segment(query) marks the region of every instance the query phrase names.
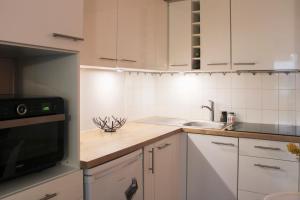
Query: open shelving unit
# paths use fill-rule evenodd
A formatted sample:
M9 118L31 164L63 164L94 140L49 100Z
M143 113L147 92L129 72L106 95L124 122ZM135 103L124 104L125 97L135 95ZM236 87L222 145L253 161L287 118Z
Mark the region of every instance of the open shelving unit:
M200 35L201 31L200 20L200 0L192 0L191 3L192 3L191 7L192 27L192 70L199 70L201 66L201 58Z

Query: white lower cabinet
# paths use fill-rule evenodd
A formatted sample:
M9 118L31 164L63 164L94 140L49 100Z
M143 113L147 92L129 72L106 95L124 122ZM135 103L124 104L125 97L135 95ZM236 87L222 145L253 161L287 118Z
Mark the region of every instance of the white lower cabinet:
M236 200L237 198L238 163L238 138L214 136L195 134L188 134L188 145L187 190L187 200Z
M280 192L298 192L299 176L299 163L294 155L288 152L286 145L289 143L282 142L250 139L240 139L239 145L239 200L254 200L261 199L258 194L265 195Z
M256 193L245 191L239 190L238 195L238 199L241 200L263 200L266 195Z
M186 149L184 149L184 145L182 138L186 136L182 134L178 134L157 142L154 144L144 147L144 200L183 200L185 197L184 191L185 185L185 163L184 152L186 152Z
M299 170L299 162L294 162L277 160L261 158L250 157L244 156L240 156L239 167L239 189L249 191L265 194L280 192L298 192L298 184L299 176L298 178Z
M47 199L56 200L83 200L83 176L82 171L78 171L78 172L73 173L43 184L8 197L2 200L49 200Z

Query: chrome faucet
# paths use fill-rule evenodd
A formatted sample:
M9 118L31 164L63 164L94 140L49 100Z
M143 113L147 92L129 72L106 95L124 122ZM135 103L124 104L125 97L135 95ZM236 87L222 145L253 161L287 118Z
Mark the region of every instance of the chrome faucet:
M210 110L211 115L210 116L210 120L213 121L214 121L214 111L215 113L214 104L215 104L214 101L210 100L209 99L210 105L211 106L204 106L203 104L201 108L203 109L206 108L209 110Z

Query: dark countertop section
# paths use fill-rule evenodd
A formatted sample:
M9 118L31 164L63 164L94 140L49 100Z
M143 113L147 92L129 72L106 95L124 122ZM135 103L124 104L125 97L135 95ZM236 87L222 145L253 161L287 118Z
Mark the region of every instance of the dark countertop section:
M300 136L300 126L282 125L266 124L246 123L239 123L241 122L234 124L232 131L241 132L249 132L265 134L279 135L286 136Z

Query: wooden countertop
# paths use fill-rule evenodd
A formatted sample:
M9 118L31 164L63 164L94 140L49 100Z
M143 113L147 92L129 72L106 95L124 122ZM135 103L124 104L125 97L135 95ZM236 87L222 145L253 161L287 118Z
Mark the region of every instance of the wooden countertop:
M210 135L243 138L257 139L289 142L300 143L300 137L294 136L290 136L266 134L250 132L225 131L219 130L194 128L190 127L186 128L186 127L181 128L177 126L159 125L129 122L116 133L104 133L99 130L100 129L82 132L80 135L80 152L81 168L85 169L92 168L137 150L162 139L181 132L189 133Z
M130 123L132 122L126 124L119 130L115 133L102 133L99 129L90 131L82 132L80 135L80 152L81 168L91 168L120 157L127 154L167 137L182 132L182 129L177 127L137 123Z

